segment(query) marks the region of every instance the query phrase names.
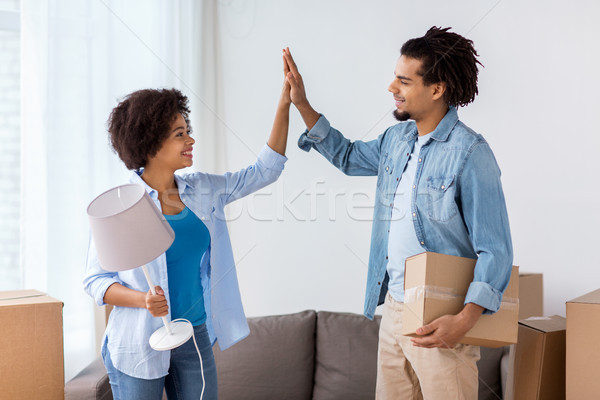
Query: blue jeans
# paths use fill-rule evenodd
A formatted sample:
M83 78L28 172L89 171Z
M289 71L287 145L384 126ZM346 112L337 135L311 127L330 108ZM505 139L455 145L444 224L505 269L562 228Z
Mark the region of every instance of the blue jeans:
M167 376L156 379L146 379L136 378L125 374L113 367L108 349L103 356L113 395L114 400L161 400L164 387L169 400L199 400L202 389L202 378L199 358L192 337L186 343L179 347L171 350L170 365ZM206 325L194 326L194 333L202 358L206 385L204 392L203 400L217 400L217 375L215 361Z

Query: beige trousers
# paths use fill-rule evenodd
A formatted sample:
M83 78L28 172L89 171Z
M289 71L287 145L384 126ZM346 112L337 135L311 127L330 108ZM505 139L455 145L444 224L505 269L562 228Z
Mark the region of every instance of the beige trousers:
M388 292L384 306L379 336L376 393L376 400L442 400L456 399L465 400L477 400L478 394L478 370L476 364L480 357L480 350L478 346L458 344L454 349L429 348L414 347L409 337L403 336L401 332L402 325L403 303L396 302Z

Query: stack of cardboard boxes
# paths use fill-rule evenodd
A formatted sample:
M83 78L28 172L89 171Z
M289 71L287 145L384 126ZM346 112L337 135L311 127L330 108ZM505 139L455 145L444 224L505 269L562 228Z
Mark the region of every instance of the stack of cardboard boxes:
M514 363L514 398L512 389L506 399L525 400L600 399L600 347L598 341L600 326L600 289L566 302L566 319L560 316L544 317L538 316L521 320L519 324L519 339L516 348Z
M509 284L504 294L500 310L495 314L482 316L476 325L461 342L489 347L495 347L517 343L512 346L510 364L515 374L509 374L505 398L534 400L543 399L565 399L565 318L557 316L543 318L543 275L538 273L518 273L518 267L513 267ZM427 252L407 259L405 273L405 305L403 317L403 335L414 335L417 328L428 323L445 314L455 314L463 308L465 296L474 275L475 260ZM600 290L596 298L600 303ZM578 396L569 398L595 398ZM582 355L577 355L575 359L580 360ZM578 301L590 302L582 298Z

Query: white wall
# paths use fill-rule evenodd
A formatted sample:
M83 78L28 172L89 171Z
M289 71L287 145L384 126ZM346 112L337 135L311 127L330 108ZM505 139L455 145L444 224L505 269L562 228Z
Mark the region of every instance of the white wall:
M600 140L593 110L600 109L597 73L600 69L599 41L600 27L594 20L600 9L597 2L533 1L529 2L476 0L459 2L347 1L220 1L220 11L225 120L231 129L226 132L228 170L238 169L251 163L268 136L281 84L280 52L289 45L304 77L310 102L350 139L373 139L392 123L393 101L387 90L399 49L406 39L423 35L430 26L453 26L453 30L474 40L485 68L480 73L480 94L474 104L458 111L462 120L489 140L502 169L515 250L515 262L523 271L544 272L546 314L565 314L564 301L600 287L600 274L595 256L600 220L597 197ZM286 169L278 183L260 192L261 196L231 205L230 215L241 215L229 223L244 302L249 316L294 312L308 308L362 313L370 237L370 210L356 208L373 203L375 177L345 177L314 151L307 154L297 148L296 140L305 127L293 108ZM300 196L290 204L296 216L283 207L284 201ZM311 194L319 191L326 194L312 196L315 216L311 219ZM335 221L329 220L331 202L335 204Z

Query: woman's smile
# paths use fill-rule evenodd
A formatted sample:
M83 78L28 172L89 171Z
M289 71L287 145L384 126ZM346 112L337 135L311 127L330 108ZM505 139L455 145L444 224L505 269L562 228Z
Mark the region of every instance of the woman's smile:
M193 148L191 146L190 148L185 150L185 151L181 153L184 157L187 157L191 159L193 158L192 152Z

